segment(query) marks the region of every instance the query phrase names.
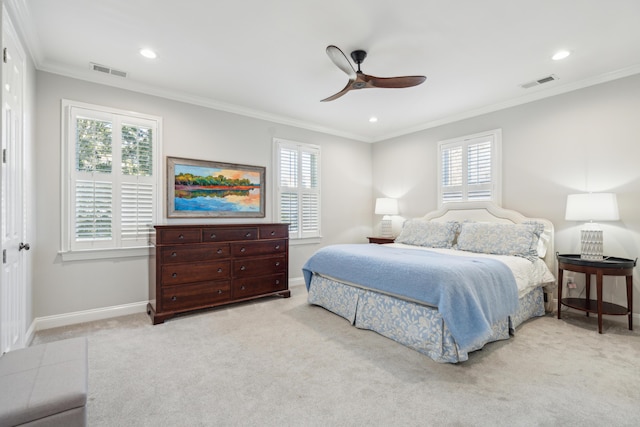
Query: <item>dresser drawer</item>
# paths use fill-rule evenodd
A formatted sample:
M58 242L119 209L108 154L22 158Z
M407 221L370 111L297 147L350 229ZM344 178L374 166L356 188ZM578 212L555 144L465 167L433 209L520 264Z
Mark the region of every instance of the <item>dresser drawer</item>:
M230 249L228 244L217 244L213 245L200 245L174 246L162 247L160 256L163 263L170 263L193 262L214 260L224 258L228 258L230 253Z
M247 227L245 228L206 228L202 230L202 241L205 242L226 241L255 240L258 238L258 227Z
M286 278L284 274L279 274L262 277L257 277L242 279L236 279L233 281L232 292L232 298L236 299L248 297L282 290L287 288Z
M230 299L230 281L219 281L217 282L206 282L186 285L172 286L164 287L161 292L161 303L164 311L177 311L209 306L218 302L223 302Z
M163 265L161 271L161 277L162 285L173 285L178 284L213 280L229 278L229 261L218 261L216 262L205 262Z
M282 238L288 238L288 231L289 225L287 224L281 225L283 224L276 224L272 225L265 225L259 227L259 239Z
M177 228L175 229L161 229L156 231L156 240L157 244L173 244L196 243L201 242L201 234L200 229L188 228Z
M234 260L232 269L233 273L233 277L238 278L267 275L286 272L287 268L286 258L283 255L278 257L273 257L252 259L240 260Z
M274 240L270 241L264 241L240 243L231 243L231 252L234 257L252 256L261 255L266 255L284 253L287 247L287 240Z

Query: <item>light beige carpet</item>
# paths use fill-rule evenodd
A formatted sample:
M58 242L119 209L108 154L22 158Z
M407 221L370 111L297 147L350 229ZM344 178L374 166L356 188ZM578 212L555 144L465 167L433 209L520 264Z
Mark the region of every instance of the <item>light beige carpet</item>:
M605 320L604 333L599 336L595 318L567 312L560 321L553 314L524 323L510 340L487 345L483 350L471 354L468 361L457 365L436 363L419 353L372 332L355 329L345 320L321 308L307 305L305 287L295 286L290 299L271 299L211 310L168 320L165 324L152 326L148 317L142 314L37 332L33 344L79 336L89 337L89 391L88 414L90 426L394 426L406 425L571 426L640 426L640 333L627 331L623 324Z

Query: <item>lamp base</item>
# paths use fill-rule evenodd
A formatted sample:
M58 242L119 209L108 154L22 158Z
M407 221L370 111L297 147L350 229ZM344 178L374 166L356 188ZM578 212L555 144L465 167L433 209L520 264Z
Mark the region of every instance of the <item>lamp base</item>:
M603 260L603 231L596 229L583 229L581 232L581 259L590 260Z
M385 237L389 238L392 237L392 223L391 219L383 219L381 223L381 237Z

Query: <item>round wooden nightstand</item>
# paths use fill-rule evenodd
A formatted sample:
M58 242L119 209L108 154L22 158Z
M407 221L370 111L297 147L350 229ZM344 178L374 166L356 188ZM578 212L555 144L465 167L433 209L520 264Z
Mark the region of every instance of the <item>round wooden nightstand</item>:
M590 313L598 313L598 332L602 334L602 315L628 315L628 322L629 330L633 330L632 321L633 285L632 281L633 269L638 261L629 259L612 257L606 257L602 260L589 260L581 259L580 255L570 254L556 254L558 262L558 308L557 318L561 318L561 305L585 312L588 317ZM627 307L607 302L603 302L602 298L603 276L626 276ZM585 298L562 298L563 270L577 272L585 274ZM596 300L590 299L590 282L592 274L596 274Z

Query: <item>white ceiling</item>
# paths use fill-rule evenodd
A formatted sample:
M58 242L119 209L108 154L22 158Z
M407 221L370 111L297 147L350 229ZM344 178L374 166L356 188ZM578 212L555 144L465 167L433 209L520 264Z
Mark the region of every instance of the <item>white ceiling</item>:
M640 0L631 0L353 0L69 0L9 0L38 69L307 128L372 142L640 72ZM331 43L341 48L348 57L352 50L363 49L369 52L361 70L377 76L426 75L428 80L420 86L401 89L369 89L353 91L332 102L318 102L344 88L348 77L330 61L324 50ZM89 69L92 62L128 72L127 78L102 74ZM523 90L520 85L553 74L560 80ZM553 52L567 48L573 55L562 61L550 60ZM145 59L137 52L146 46L158 52L157 60ZM378 116L379 122L370 124L369 116Z

